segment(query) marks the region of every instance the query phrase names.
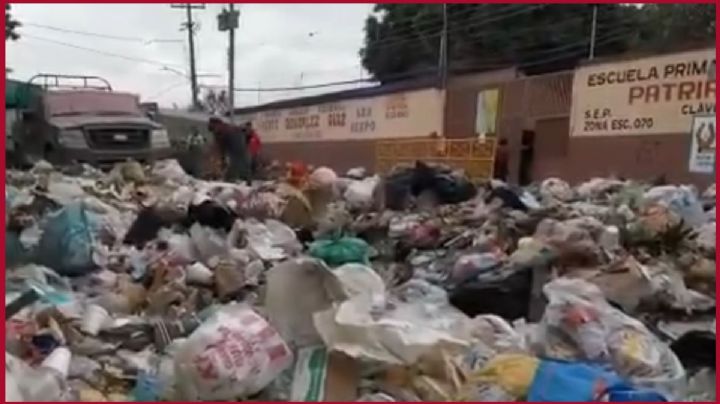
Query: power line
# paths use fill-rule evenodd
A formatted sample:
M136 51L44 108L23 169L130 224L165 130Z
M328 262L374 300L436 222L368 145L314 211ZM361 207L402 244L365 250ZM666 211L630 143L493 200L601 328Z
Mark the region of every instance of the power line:
M187 80L182 80L184 81L174 83L174 84L163 89L147 98L148 100L152 100L174 89L186 84Z
M589 41L587 38L583 40L547 49L543 49L529 54L535 57L544 54L553 54L558 53L558 55L546 58L542 58L529 62L517 62L513 63L500 59L496 59L497 63L492 64L488 63L468 66L469 69L480 69L485 70L499 68L512 64L521 68L533 66L563 59L572 56L580 55L586 52L586 47ZM620 29L613 33L607 33L597 38L596 46L612 42L625 36L632 33L632 29ZM571 48L577 48L574 52Z
M23 26L28 26L51 30L59 32L81 35L89 36L108 39L125 41L140 42L146 42L146 40L139 37L135 37L119 36L100 33L76 30L70 29L54 26L47 25L28 22L23 22Z
M585 39L583 40L574 42L547 49L543 49L529 53L530 57L534 57L547 54L552 56L539 59L532 62L514 63L500 59L494 60L498 63L486 63L479 65L468 66L469 69L484 70L494 68L501 68L513 64L520 67L527 67L563 59L572 56L583 53L589 40ZM360 79L320 83L312 85L283 87L257 88L236 88L234 92L284 92L323 88L345 85L366 83L379 81L373 78L368 78L364 79ZM597 45L609 43L626 35L632 33L632 29L619 29L612 33L607 33L598 37ZM437 73L437 68L433 67L419 72L410 72L387 76L383 79L409 78L407 77L417 78L426 73L428 75ZM224 88L224 86L215 86L207 85L203 87L214 88ZM572 48L579 48L573 51Z
M395 29L390 32L390 36L403 36L418 32L428 33L426 32L438 32L442 27L442 19L439 15L439 21L422 21L416 24L411 22L413 26ZM484 17L501 14L507 11L520 8L523 5L511 4L507 7L493 10L487 13L483 13L471 17L467 20L477 20ZM408 17L391 17L391 23L398 25L404 24L407 20L416 20L419 14ZM467 15L478 12L479 8L468 8L468 9L453 14L453 18L457 18L461 16ZM378 23L383 24L390 14L385 14L382 19L383 20L378 19ZM424 26L427 25L427 28L420 29L420 27ZM387 38L383 40L391 40L395 38Z
M253 88L235 88L234 92L280 92L295 91L331 87L345 85L368 83L377 82L378 80L374 78L363 78L358 79L330 82L299 86L277 87ZM398 73L396 74L385 76L385 79L417 78L419 74L423 74L432 72L436 72L436 68L432 67L418 71ZM225 88L225 86L217 85L203 85L203 87L210 88Z
M501 21L507 18L534 11L538 9L546 7L545 3L516 9L506 13L500 13L493 15L491 13L474 17L460 24L454 24L454 27L448 29L448 33L452 33L461 29L465 29L495 22ZM414 38L389 38L372 42L377 45L382 44L386 46L394 46L403 43L411 42L417 40ZM415 36L425 36L430 38L440 36L442 31L438 30L427 30L415 32ZM486 18L490 16L492 18Z
M47 38L24 33L23 37L67 47L86 51L110 57L136 62L151 64L163 67L171 66L174 67L182 68L181 66L174 64L148 59L118 54L97 49L78 45L61 41L59 41Z
M513 16L533 11L548 5L536 5L530 8L526 8L521 5L522 8L516 9L508 13L499 13L494 15L491 13L479 16L475 16L467 20L460 23L450 24L453 26L447 30L450 33L491 23L500 21ZM403 37L378 40L372 42L373 49L386 49L398 45L418 41L418 36L429 38L441 37L442 32L439 28L435 31L429 30L412 33ZM544 26L531 26L523 28L510 30L512 31L494 29L481 31L474 33L473 37L486 36L484 37L505 36L516 36L520 33L525 33L547 28ZM582 22L585 18L581 16L556 22L552 27L569 26L578 22ZM626 17L626 19L614 18L612 22L620 24L632 21L632 17ZM607 24L599 23L599 27ZM484 18L489 16L493 18Z

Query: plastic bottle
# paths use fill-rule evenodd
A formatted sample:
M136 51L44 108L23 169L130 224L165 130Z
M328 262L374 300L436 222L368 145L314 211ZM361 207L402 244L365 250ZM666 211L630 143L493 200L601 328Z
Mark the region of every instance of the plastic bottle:
M24 390L24 396L29 402L46 401L63 401L67 391L66 381L70 363L71 353L67 347L58 347L42 362L41 366L34 370L28 380L19 381L22 385L21 389Z
M155 372L143 370L138 373L136 384L132 392L133 399L137 402L151 402L158 401L160 387L158 378Z

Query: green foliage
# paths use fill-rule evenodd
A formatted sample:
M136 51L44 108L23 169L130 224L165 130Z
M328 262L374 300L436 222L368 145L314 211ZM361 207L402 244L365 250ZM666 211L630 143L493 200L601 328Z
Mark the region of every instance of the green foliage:
M11 8L10 4L6 4L6 19L5 28L6 42L8 39L13 40L17 40L21 36L17 33L17 29L21 26L20 22L12 18L11 13Z
M518 65L525 73L534 74L572 68L581 60L588 57L593 10L593 5L585 4L566 5L508 4L447 4L449 69L453 71L494 69ZM439 4L377 4L365 23L365 45L360 53L363 64L380 81L388 81L436 72L439 64L443 21L443 6ZM598 4L595 56L607 56L632 51L661 51L686 46L706 45L715 39L715 9L713 4L656 4L644 5Z

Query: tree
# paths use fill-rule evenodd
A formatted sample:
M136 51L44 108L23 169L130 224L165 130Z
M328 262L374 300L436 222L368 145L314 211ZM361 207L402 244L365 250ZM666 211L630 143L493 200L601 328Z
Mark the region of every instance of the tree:
M11 8L10 4L6 4L6 19L5 30L6 42L8 39L13 40L17 40L21 36L17 32L17 28L21 27L21 23L11 17Z
M688 47L703 46L710 43L714 44L716 20L714 4L685 4L647 4L643 6L644 16L643 30L645 34L645 40L637 45L641 48L649 51L662 52L681 50Z
M573 68L580 61L588 57L593 13L593 7L598 7L595 56L614 55L637 49L652 48L651 44L686 43L691 39L696 41L714 38L714 6L705 4L669 4L641 6L614 4L591 5L587 4L564 5L500 4L447 4L447 20L449 69L454 72L467 70L478 71L517 66L528 75ZM383 82L437 72L439 64L443 22L443 6L439 4L378 4L367 19L365 26L365 43L360 53L364 67ZM689 33L692 26L700 27ZM666 30L659 28L668 25Z

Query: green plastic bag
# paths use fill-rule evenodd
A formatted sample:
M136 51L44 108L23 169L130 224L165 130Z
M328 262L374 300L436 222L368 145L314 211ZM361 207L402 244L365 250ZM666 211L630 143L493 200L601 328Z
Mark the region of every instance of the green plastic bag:
M309 254L313 257L321 259L331 266L338 266L350 263L354 263L369 264L369 245L362 239L350 237L343 237L332 240L319 240L310 244L309 249Z

